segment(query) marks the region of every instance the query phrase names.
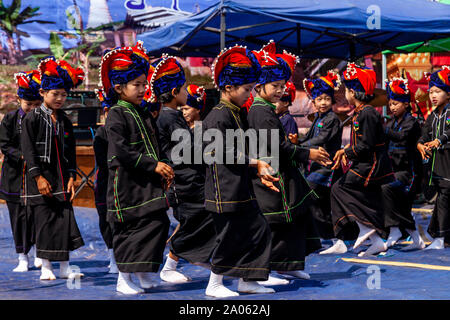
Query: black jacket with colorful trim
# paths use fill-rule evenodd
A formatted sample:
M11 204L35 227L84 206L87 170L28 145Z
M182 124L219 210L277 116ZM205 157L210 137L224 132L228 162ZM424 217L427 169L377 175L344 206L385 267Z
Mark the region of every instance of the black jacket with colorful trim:
M20 136L22 129L22 121L26 113L20 108L17 110L7 113L2 120L0 127L0 149L4 156L0 180L0 198L7 201L16 202L20 202L20 192L22 184L24 165L20 143Z
M349 147L344 150L348 160L352 162L350 169L342 178L344 183L365 187L373 185L381 185L395 181L394 175L389 157L387 153L386 140L381 116L371 105L361 105L355 108L352 118L351 138L351 142Z
M391 183L395 186L401 188L404 192L408 192L414 189L420 182L422 167L422 160L416 146L421 134L421 129L419 123L408 110L400 119L394 118L386 125L386 132L388 147L388 154L390 158L395 175L396 181Z
M306 164L309 157L309 149L291 143L286 134L282 124L275 112L275 106L272 104L256 96L248 115L249 128L257 130L258 140L252 143L261 146L266 144L260 140L265 138L267 142L267 159L259 157L260 160L265 160L278 161L279 165L278 172L274 175L281 180L273 183L281 192L273 191L263 185L258 177L254 177L252 181L257 200L262 212L271 223L288 223L293 221L293 219L303 211L304 206L308 204L308 198L314 194L301 172L299 164ZM278 143L278 156L273 152L277 150L272 142ZM272 134L278 134L278 138L276 142L272 140ZM262 130L267 130L266 136ZM272 165L275 170L276 166Z
M163 106L161 111L156 121L158 132L159 141L162 159L166 160L172 167L175 174L175 178L168 195L171 205L175 205L180 202L204 203L205 167L201 164L194 164L194 158L195 148L194 141L194 137L192 132L180 111ZM186 147L191 151L190 163L174 163L171 153L174 147L180 143L187 143L187 140L182 142L176 141L172 141L172 134L178 129L182 130L187 135L189 135L190 142ZM199 149L201 152L201 145ZM187 137L182 138L187 139Z
M42 105L30 111L24 118L22 122L21 147L26 165L25 178L22 187L22 198L25 204L33 205L46 203L46 197L40 194L35 179L37 176L41 175L51 184L53 197L59 201L69 201L70 195L67 189L67 184L70 177L76 179L76 146L72 123L63 110L54 111ZM50 118L53 112L57 112L57 120L54 124Z
M249 167L249 158L247 153L248 147L246 139L240 136L239 129L247 130L240 117L240 108L226 101L221 100L218 105L212 108L202 123L204 142L205 147L204 151L204 155L207 166L205 177L205 206L206 210L217 213L228 213L239 212L249 210L255 210L257 206L251 183L251 175L254 169ZM205 135L206 131L211 129L223 138L222 144L212 143L216 147L223 150L223 157L220 157L209 143ZM234 146L227 146L226 141L227 129L237 133L240 140L243 144L239 148ZM220 158L216 161L210 161L206 159L208 156ZM225 161L228 157L229 162Z
M342 140L342 132L341 121L331 109L322 114L316 113L315 118L310 129L307 133L305 138L300 141L300 146L311 148L323 147L329 154L332 160L336 152L341 148ZM325 167L316 162L308 161L308 164L305 169L307 180L316 184L331 187L334 173L331 169L332 165Z
M419 143L423 143L432 141L438 138L441 142L441 146L433 151L429 161L431 161L432 171L432 178L436 180L437 183L444 187L450 188L450 102L444 108L440 116L436 107L429 116L428 116L422 128L422 134Z
M94 192L95 202L97 206L106 206L106 198L108 182L108 165L107 156L108 146L108 142L106 134L106 130L104 126L99 126L96 131L93 143L93 147L95 156L95 160L97 168L95 184L95 188Z
M156 211L168 208L166 197L163 188L163 182L161 176L155 173L155 169L160 158L156 127L152 116L148 111L124 101L119 100L117 104L111 107L106 120L105 127L108 140L108 165L109 169L108 180L107 205L108 211L107 220L114 222L125 222L149 215Z

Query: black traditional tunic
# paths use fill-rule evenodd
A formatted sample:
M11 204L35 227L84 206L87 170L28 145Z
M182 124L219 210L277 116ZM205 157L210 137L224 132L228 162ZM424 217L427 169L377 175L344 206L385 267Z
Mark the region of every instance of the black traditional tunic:
M26 115L22 123L21 146L26 164L26 169L22 194L23 202L28 208L33 216L35 225L37 257L54 261L69 261L69 252L81 247L84 243L77 225L70 199L70 194L67 189L67 184L70 177L76 179L76 149L72 123L63 110L52 111L43 104ZM39 191L35 178L41 174L49 183L52 189L52 197L43 196ZM57 112L57 119L54 124L51 118L52 112Z
M172 236L170 241L171 251L175 256L182 258L192 263L198 262L209 263L211 254L215 244L215 231L211 213L205 210L204 201L205 166L201 164L194 164L194 152L196 151L194 143L194 136L183 116L181 112L167 107L163 106L156 123L157 123L161 153L174 170L175 178L170 191L170 203L174 211L174 216L179 222L179 228L176 233ZM187 156L186 162L180 163L179 159L172 159L172 151L176 145L182 145L190 152L190 156L186 155L180 152L179 157ZM183 133L183 140L178 140L172 141L172 136L176 130ZM199 145L199 150L201 153L201 145Z
M342 175L341 170L331 170L332 165L327 166L323 166L316 162L309 161L305 168L305 175L309 183L319 198L314 200L311 206L311 210L316 223L317 229L321 238L325 239L329 239L334 237L333 227L331 215L330 193L332 184ZM323 114L316 113L315 118L310 129L307 133L305 138L300 141L300 145L304 147L314 148L323 147L330 155L330 159L333 159L335 152L341 148L342 138L342 132L341 121L331 109Z
M108 164L107 157L108 143L106 133L104 126L99 126L96 131L93 143L93 147L95 155L95 160L97 168L94 193L96 206L99 217L99 226L102 237L108 249L112 249L112 235L111 224L107 220L107 211L106 198L108 182Z
M170 223L166 213L168 206L161 176L154 172L160 157L158 145L156 128L152 117L148 111L124 101L119 100L117 104L111 107L106 120L105 127L108 139L108 190L107 195L108 221L113 222L113 243L114 255L120 272L157 272L162 261Z
M416 194L417 188L420 183L421 167L421 158L416 146L421 134L421 129L419 123L408 110L400 119L395 118L386 125L386 133L388 145L388 153L394 170L396 181L382 186L385 218L385 227L399 227L403 229L415 230L415 222L411 214L412 205Z
M239 139L239 146L226 144L227 129L233 133L240 129L245 130L239 114L240 108L223 100L211 110L202 123L204 134L214 131L224 140L216 144L217 149L223 148L223 154L208 145L204 151L205 155L217 156L218 160L210 162L206 171L205 188L205 205L207 210L212 212L217 235L216 244L212 254L211 264L213 273L244 278L244 280L267 280L269 272L269 263L271 247L271 237L269 225L259 208L254 195L251 180L251 169L249 165L249 159L246 153L247 147L241 132L237 131ZM226 162L227 155L230 162Z
M272 233L272 248L270 266L272 270L283 271L300 270L305 268L305 256L321 248L320 241L312 221L312 216L308 208L313 192L300 171L299 164L308 162L309 149L292 144L288 138L279 119L276 114L274 105L262 99L257 97L251 107L248 116L249 128L257 130L258 140L252 143L265 146L265 142L261 143L261 139L267 139L267 157L279 161L279 170L275 176L281 180L273 184L281 191L276 192L264 186L257 176L252 180L254 189L259 206L270 225ZM278 139L275 143L279 145L279 154L273 153L272 134L278 134ZM260 130L267 130L266 134Z
M433 237L450 237L450 103L444 107L442 114L439 115L437 108L429 115L422 129L422 135L418 142L422 143L429 142L438 139L441 141L442 146L434 150L430 159L431 163L431 176L429 182L434 184L437 191L437 197L431 220L428 229L428 233Z
M20 146L20 137L23 117L25 116L25 112L21 108L6 114L2 120L0 127L0 149L4 156L2 167L0 185L0 198L6 201L9 213L12 232L17 253L28 253L33 243L33 222L29 213L26 209L20 202L20 193L25 167Z
M385 145L385 135L381 116L372 106L362 105L354 109L354 114L352 118L351 141L350 145L345 151L348 160L352 162L349 170L331 187L331 200L332 216L334 232L337 237L342 237L342 231L350 222L357 221L371 229L375 229L384 239L387 235L384 225L381 185L394 181L394 176Z

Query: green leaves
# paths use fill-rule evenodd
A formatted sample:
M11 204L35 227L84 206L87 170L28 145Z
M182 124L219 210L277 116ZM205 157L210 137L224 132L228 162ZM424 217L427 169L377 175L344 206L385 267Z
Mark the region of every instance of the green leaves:
M60 59L64 54L64 49L61 41L57 33L55 32L51 32L50 35L50 49L55 58Z

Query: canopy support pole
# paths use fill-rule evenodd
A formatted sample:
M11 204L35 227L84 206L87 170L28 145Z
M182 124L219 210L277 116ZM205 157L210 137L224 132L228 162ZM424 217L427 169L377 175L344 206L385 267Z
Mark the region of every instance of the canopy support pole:
M296 24L297 41L297 55L300 56L301 54L301 28L299 23Z
M381 85L382 89L385 89L385 81L387 78L387 62L386 55L382 53L382 76ZM385 117L387 114L387 106L383 106L383 116Z
M225 11L223 7L223 0L222 2L220 12L220 48L221 52L225 47L226 39L226 16Z

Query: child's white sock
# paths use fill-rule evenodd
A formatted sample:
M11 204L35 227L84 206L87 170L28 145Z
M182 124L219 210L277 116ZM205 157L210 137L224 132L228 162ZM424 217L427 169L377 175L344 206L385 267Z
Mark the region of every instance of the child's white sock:
M264 281L258 281L258 284L266 286L285 285L290 283L290 281L289 280L276 277L269 275L268 280Z
M444 241L444 237L440 237L438 238L434 238L433 242L427 247L423 250L434 249L444 249L445 247Z
M34 259L34 267L39 268L41 268L42 264L42 259L37 257L37 250L36 246L34 246L32 247Z
M223 285L223 277L222 275L218 275L212 272L211 271L209 282L205 292L206 295L218 298L224 298L236 296L239 296L239 293L230 290Z
M386 244L388 248L396 244L396 242L400 239L402 234L399 228L397 227L390 227L390 231Z
M167 258L165 264L163 268L160 273L160 278L164 281L172 283L183 283L187 282L191 280L191 278L177 271L176 270L176 269L178 262L170 257L168 253Z
M360 257L365 257L379 253L387 250L387 248L386 244L382 239L377 233L375 233L370 236L370 238L372 245L365 252L361 252L357 255Z
M307 273L303 271L299 270L296 270L292 271L278 271L278 273L286 275L289 275L297 278L309 280L310 279L310 275Z
M135 273L138 279L139 279L140 285L141 288L148 289L154 287L155 285L152 280L150 272L137 272Z
M113 249L108 249L110 260L109 269L108 273L115 274L117 274L119 272L115 259Z
M357 223L357 224L359 228L359 234L357 240L356 240L354 245L353 248L354 249L358 248L363 242L376 232L376 230L375 229L371 229L358 222Z
M23 253L19 253L19 257L18 258L19 262L16 268L12 270L14 271L12 272L27 272L28 270L28 263L29 263L27 255Z
M263 286L262 286L256 281L249 281L245 282L242 278L240 278L238 284L238 290L239 292L248 293L258 294L271 293L275 293L275 290L272 288L267 288Z
M42 259L41 273L40 280L56 280L56 276L54 275L52 266L51 262L47 259Z
M323 251L319 252L319 254L342 254L347 252L347 247L344 241L339 239L335 240L335 239L332 240L336 242L331 247Z
M145 291L143 289L138 287L137 285L132 282L130 273L126 273L122 272L119 271L118 279L116 287L116 291L117 291L124 294L137 294L142 293Z
M409 245L402 249L402 251L407 251L417 249L424 249L426 245L419 233L418 230L415 230L407 229L407 231L410 235L413 242Z

